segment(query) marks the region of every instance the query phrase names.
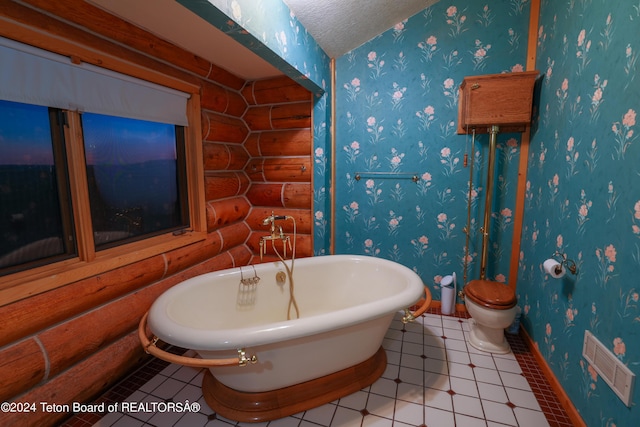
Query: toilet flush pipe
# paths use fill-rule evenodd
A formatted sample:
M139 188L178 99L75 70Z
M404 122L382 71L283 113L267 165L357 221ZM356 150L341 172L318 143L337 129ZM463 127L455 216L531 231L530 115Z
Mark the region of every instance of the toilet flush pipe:
M238 356L233 358L221 359L200 359L173 354L156 347L157 337L149 338L146 334L148 312L146 312L139 323L138 330L139 339L145 352L165 361L191 367L202 368L221 366L244 366L257 363L258 359L255 355L247 356L244 349L238 349Z
M488 164L485 207L482 231L482 244L481 253L480 276L480 280L486 280L486 270L488 254L488 250L490 223L491 215L494 177L495 161L495 154L497 143L497 134L499 131L499 127L495 125L490 127L489 155Z

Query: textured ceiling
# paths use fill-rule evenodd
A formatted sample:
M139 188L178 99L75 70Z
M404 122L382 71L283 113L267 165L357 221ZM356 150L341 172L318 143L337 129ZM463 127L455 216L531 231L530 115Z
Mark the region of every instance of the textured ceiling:
M316 41L330 57L337 58L384 32L403 20L434 4L438 0L284 0L299 20Z
M174 0L87 0L97 6L207 60L246 80L257 80L283 74L252 52ZM436 2L438 0L283 0L289 7L301 23L330 57L336 58L355 48Z

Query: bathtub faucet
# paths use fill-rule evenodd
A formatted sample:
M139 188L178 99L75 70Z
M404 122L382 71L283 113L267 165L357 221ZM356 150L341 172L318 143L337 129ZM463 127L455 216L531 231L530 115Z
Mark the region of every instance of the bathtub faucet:
M266 242L271 241L273 243L278 240L283 241L284 253L284 257L286 257L286 247L292 248L290 237L283 232L282 226L276 226L275 221L293 219L292 217L283 215L275 215L273 212L261 222L264 225L270 225L270 236L261 236L259 241L260 257L261 262L266 251Z

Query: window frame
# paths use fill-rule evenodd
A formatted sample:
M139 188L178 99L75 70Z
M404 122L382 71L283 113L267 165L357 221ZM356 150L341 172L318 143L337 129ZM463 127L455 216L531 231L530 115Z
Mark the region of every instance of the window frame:
M186 81L116 57L77 45L25 27L8 28L11 34L2 34L19 42L28 40L31 45L70 57L73 62L85 62L187 93L191 96L187 102L187 116L189 125L185 127L184 143L187 189L187 204L189 212L189 229L179 232L172 231L136 241L96 251L94 245L80 114L76 112L68 112L64 130L66 142L66 158L74 224L77 242L77 257L21 271L0 277L0 306L121 267L205 240L207 236L206 209L202 142L200 114L200 87Z

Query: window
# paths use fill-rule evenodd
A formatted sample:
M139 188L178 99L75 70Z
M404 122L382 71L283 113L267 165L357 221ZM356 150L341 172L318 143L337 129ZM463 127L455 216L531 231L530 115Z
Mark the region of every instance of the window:
M187 204L184 150L184 128L180 126L90 113L80 114L86 166L86 174L94 251L151 236L188 227L189 221ZM74 113L61 110L0 100L0 151L3 155L0 161L0 231L4 243L0 249L0 272L4 274L46 263L53 262L77 254L76 240L73 226L74 221L68 183L68 173L65 158L66 142L58 119Z
M202 240L206 232L201 146L199 142L199 104L198 87L149 70L137 70L137 73L187 91L180 91L77 61L0 37L0 144L0 291L12 289L2 301L17 299ZM15 290L16 285L24 285L24 290ZM123 68L130 70L132 64L126 63Z
M110 247L115 243L188 227L188 217L184 168L183 127L125 118L86 113L81 115L93 232L96 249Z
M62 132L56 121L55 111L43 107L0 100L0 185L0 272L13 272L18 265L26 268L37 265L44 260L55 261L76 254L74 240L64 147L56 141L62 141Z

